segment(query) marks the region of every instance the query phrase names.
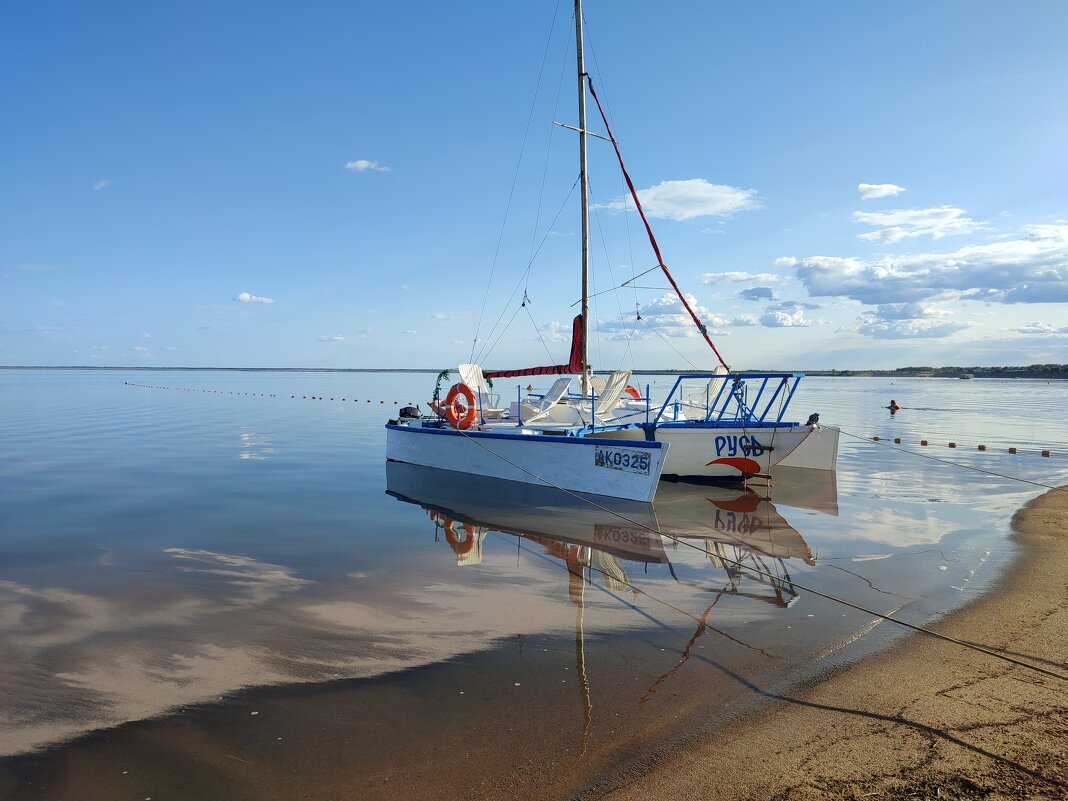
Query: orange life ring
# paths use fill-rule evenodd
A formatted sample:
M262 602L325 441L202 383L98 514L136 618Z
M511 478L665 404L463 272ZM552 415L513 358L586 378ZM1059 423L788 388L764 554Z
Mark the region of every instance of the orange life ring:
M465 539L461 540L458 538L455 529L456 521L449 519L445 525L445 538L447 542L456 554L460 556L466 555L474 548L476 536L476 530L474 526L469 524L463 524L462 528L466 535Z
M472 390L465 383L458 383L451 387L444 404L443 415L453 427L459 430L465 430L473 424L477 415L475 396ZM461 394L466 404L458 401Z
M627 385L624 390L624 392L634 399L640 399L641 395L640 391L631 385Z

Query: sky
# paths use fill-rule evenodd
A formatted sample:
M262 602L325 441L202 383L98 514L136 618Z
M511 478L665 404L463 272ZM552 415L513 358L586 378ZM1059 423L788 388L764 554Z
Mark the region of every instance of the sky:
M279 2L34 2L0 4L0 365L364 368L446 368L472 359L491 369L566 362L579 288L578 136L553 122L577 124L573 10L568 0L451 3ZM1062 2L736 3L585 0L587 64L667 263L731 367L743 369L843 369L1068 363L1068 5ZM716 363L657 267L608 142L591 138L591 360L596 368L712 368ZM606 133L591 103L587 129Z

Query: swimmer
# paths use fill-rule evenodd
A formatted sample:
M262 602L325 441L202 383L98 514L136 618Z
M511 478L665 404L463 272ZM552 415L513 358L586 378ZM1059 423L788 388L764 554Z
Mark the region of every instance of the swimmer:
M887 407L890 411L892 415L901 408L896 402L897 401L892 399L889 406Z

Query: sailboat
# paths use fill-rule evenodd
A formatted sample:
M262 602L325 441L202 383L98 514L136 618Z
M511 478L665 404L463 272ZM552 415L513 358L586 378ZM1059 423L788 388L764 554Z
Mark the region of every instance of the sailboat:
M433 417L404 416L387 424L387 459L622 498L651 501L660 477L702 480L746 479L756 476L768 477L777 465L820 470L835 470L839 430L819 423L819 414L812 414L804 424L784 418L803 373L735 372L725 361L667 267L590 76L584 70L582 0L575 0L579 143L581 230L581 312L574 318L571 355L567 364L485 372L476 364L460 365L461 382L451 388L444 402L432 403ZM630 384L631 371L618 371L599 384L589 364L589 213L586 105L587 90L595 102L607 135L598 137L610 142L660 268L719 363L714 371L679 375L667 398L657 404ZM570 381L562 377L542 396L519 397L505 410L488 382L494 378L579 375L580 393L569 395ZM694 381L703 382L703 393L685 394Z
M452 387L443 404L435 404L436 417L401 416L386 423L386 460L584 493L649 503L653 498L669 447L666 443L629 436L617 437L606 429L565 427L555 424L537 425L530 418L512 417L493 407L491 394L483 374L477 365L463 365L459 371L464 380ZM581 312L575 319L572 356L568 364L503 373L509 375L581 373L582 395L591 398L591 414L596 414L592 391L592 375L588 355L589 293L589 204L586 147L586 103L581 0L575 0L575 11L579 102L580 182L582 239L581 256Z

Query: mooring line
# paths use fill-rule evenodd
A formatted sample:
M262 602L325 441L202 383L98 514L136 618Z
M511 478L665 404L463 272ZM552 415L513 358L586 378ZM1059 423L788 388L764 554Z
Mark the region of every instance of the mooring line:
M1054 491L1066 491L1068 487L1060 487L977 467L954 461L941 458L902 447L898 447L889 443L885 443L880 440L873 440L867 437L855 434L840 428L841 433L858 440L888 448L897 451L949 465L1005 479L1024 483Z
M801 590L833 602L929 636L1053 678L1068 682L1068 674L1052 671L997 652L876 611L792 580L791 585ZM465 431L456 429L461 434L487 452L541 482L589 505L638 527L704 553L702 549L687 541L631 518L595 502L579 493L566 489L519 465L484 445ZM773 580L778 580L775 575L755 567L744 565L741 561L719 556L722 560Z
M264 393L236 391L150 385L124 381L124 385L131 387L193 393L212 394L230 396L240 396L274 398L285 397L276 393ZM343 397L338 393L332 396L323 395L291 394L289 399L297 399L322 401L326 400L348 402L348 396ZM379 405L390 403L394 405L400 405L398 401L376 400ZM372 404L376 401L372 399L365 399L365 403ZM357 403L361 402L356 398L352 398L350 402ZM417 405L413 402L408 401L406 405Z

